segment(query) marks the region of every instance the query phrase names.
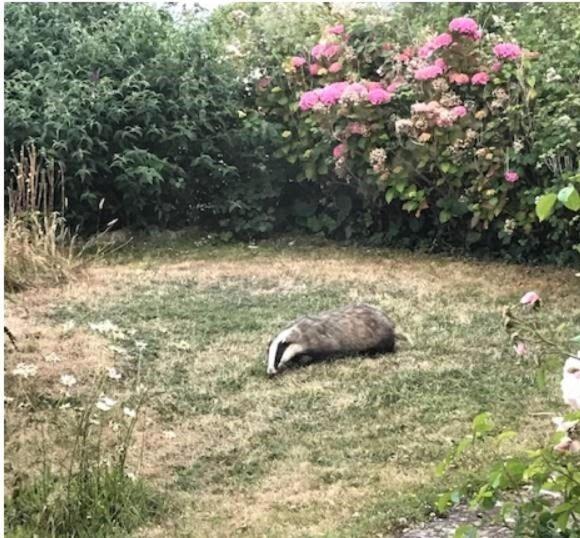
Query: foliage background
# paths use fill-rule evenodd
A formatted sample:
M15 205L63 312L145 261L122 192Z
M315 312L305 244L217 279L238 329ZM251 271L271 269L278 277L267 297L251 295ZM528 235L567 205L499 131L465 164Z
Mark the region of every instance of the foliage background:
M578 216L561 206L543 223L534 217L535 197L578 181L578 161L580 5L572 4L396 4L386 8L375 5L285 4L264 3L224 5L210 14L199 11L173 16L166 10L143 5L101 4L7 4L5 16L5 168L12 167L11 154L29 139L64 164L68 199L67 219L87 233L116 217L122 226L179 228L193 224L220 231L222 238L254 238L282 231L304 231L341 239L402 246L490 254L523 261L572 262L578 258L573 246L580 241ZM335 176L330 142L316 124L298 110L297 102L301 89L291 82L285 69L289 57L310 49L327 26L343 21L354 37L360 76L370 78L373 62L386 42L402 47L423 44L429 35L443 31L451 18L465 14L475 18L488 33L497 33L541 55L530 63L522 90L529 99L513 103L512 117L521 118L517 134L525 139L525 150L515 164L521 172L516 197L476 236L468 234L471 215L459 207L447 221L434 212L417 217L403 209L404 200L385 201L384 193L369 194L344 183ZM518 222L514 234L503 233L508 217ZM400 104L408 108L416 97L410 94ZM503 137L505 130L500 124L492 134ZM267 92L258 82L270 76ZM477 182L476 172L461 181ZM430 172L440 163L431 161Z

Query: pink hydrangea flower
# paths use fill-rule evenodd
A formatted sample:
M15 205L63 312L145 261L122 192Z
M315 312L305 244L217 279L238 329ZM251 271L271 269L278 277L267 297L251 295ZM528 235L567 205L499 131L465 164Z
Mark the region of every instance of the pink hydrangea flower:
M382 88L382 84L380 82L374 81L367 81L366 84L367 89L370 91L370 90L378 88Z
M400 53L397 54L392 58L396 61L404 63L408 63L415 55L415 50L411 47L407 47Z
M337 82L329 85L321 89L320 96L319 95L320 102L327 106L337 104L344 90L348 87L348 83L344 82Z
M515 183L519 180L519 176L518 173L512 170L508 170L510 171L505 172L504 176L505 180L511 183Z
M450 73L448 77L449 82L459 85L464 85L469 83L470 79L469 75L462 73L457 73L453 72L455 73Z
M342 143L334 147L333 151L333 155L334 159L338 159L341 158L344 154L346 152L347 148L346 144Z
M541 304L541 299L539 295L535 292L533 291L529 291L531 292L528 292L521 298L520 303L525 306L532 307L539 306L540 302Z
M519 45L515 43L498 43L493 49L495 56L500 59L514 60L520 57L522 53L522 51Z
M427 58L431 56L433 52L441 48L447 47L451 44L453 40L452 36L448 33L444 33L437 36L432 39L419 49L418 55L422 58Z
M311 90L313 91L308 91L303 94L302 95L299 102L299 106L302 111L306 111L311 109L320 102L319 95L321 90Z
M448 110L444 108L441 108L435 118L435 122L437 126L444 127L452 126L456 119L456 117L453 112Z
M297 69L301 67L306 63L306 59L303 58L298 56L294 56L296 57L292 57L291 62L292 68Z
M368 130L366 126L363 123L359 122L351 122L353 123L349 123L346 129L347 133L350 134L364 135L367 134Z
M471 79L471 83L475 85L486 85L489 81L489 75L485 72L479 72L475 74L474 74Z
M434 65L435 65L441 68L442 70L443 71L447 69L447 65L445 61L441 58L439 58L435 60Z
M467 111L466 107L462 105L457 105L459 106L456 106L451 109L451 113L457 117L458 118L464 117L467 113Z
M448 33L444 33L435 37L431 42L434 49L435 50L449 46L452 42L453 40L452 36Z
M502 63L500 62L494 62L491 68L492 72L496 73L502 70Z
M329 28L328 31L330 34L339 35L343 34L345 29L344 25L342 24L338 24L334 26Z
M358 102L362 100L366 100L368 96L368 91L364 84L360 83L354 83L346 87L342 95L341 100L346 101Z
M429 43L419 48L418 53L419 57L424 59L428 58L432 55L433 51L429 45Z
M432 111L432 106L431 108L430 104L424 103L416 103L411 106L412 113L427 113Z
M328 71L333 74L338 72L341 71L343 66L342 65L340 62L334 62L329 66Z
M480 31L477 23L474 19L467 17L460 17L452 20L449 25L449 32L456 32L463 35L475 40L479 39L481 36L481 31Z
M339 53L341 48L340 45L336 44L327 44L322 52L322 56L329 59L333 57Z
M370 103L374 105L380 105L388 102L392 99L392 94L385 90L381 88L374 88L369 91L368 98Z
M430 65L419 69L415 72L414 76L416 80L420 80L422 81L434 79L443 73L443 68L439 65L433 64L435 65Z
M322 43L317 43L311 50L311 54L314 58L319 59L322 55L326 47L326 44Z
M318 64L314 63L309 65L309 71L310 75L314 76L318 75L318 74L320 67Z
M397 90L401 84L397 82L394 82L390 84L386 87L387 92L392 93L396 92Z
M514 350L517 356L523 356L527 353L527 349L524 343L522 342L518 342L518 344L514 346Z
M406 54L402 53L398 53L393 57L394 61L400 62L403 63L407 63L410 61L411 57Z

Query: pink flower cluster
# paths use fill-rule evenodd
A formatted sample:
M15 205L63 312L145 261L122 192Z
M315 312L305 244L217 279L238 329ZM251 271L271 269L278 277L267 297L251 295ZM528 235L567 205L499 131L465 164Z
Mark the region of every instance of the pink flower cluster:
M335 159L339 159L343 156L347 149L347 145L344 143L342 143L334 147L333 152L333 156Z
M476 21L468 17L460 17L452 20L449 25L449 31L458 33L463 35L471 39L476 40L481 39L482 33Z
M379 105L387 103L391 100L392 96L393 95L386 90L382 88L374 88L369 91L368 98L369 102L374 105Z
M321 90L317 88L316 90L308 91L302 94L299 103L299 107L302 111L306 111L311 109L320 102L320 96Z
M291 63L292 67L296 70L306 64L306 59L303 58L298 56L296 56L291 59Z
M360 122L353 122L348 124L345 130L345 132L347 136L353 134L361 135L363 136L367 134L368 133L368 129L365 125Z
M342 70L343 65L339 62L335 62L331 64L328 69L328 72L334 74Z
M453 72L448 75L448 81L454 84L461 85L469 84L470 80L470 79L469 75L463 73L459 73Z
M326 106L329 106L337 104L345 90L349 85L347 82L337 82L326 86L321 89L319 94L320 102Z
M445 61L441 59L437 59L434 64L423 67L416 70L414 75L415 79L420 81L431 80L443 74L443 73L447 67Z
M498 43L493 49L495 56L500 59L510 60L514 60L520 57L522 53L521 49L518 44L512 43Z
M486 85L489 81L489 75L485 72L479 72L474 74L471 78L471 83L474 85Z
M305 92L301 97L298 105L303 112L311 109L318 104L322 106L330 106L338 104L340 102L368 102L373 105L379 105L387 103L391 100L395 89L392 84L388 86L394 91L385 90L379 82L349 83L345 81L332 83L324 87Z
M393 57L394 61L405 63L405 64L409 62L415 55L415 50L411 47L406 47L402 52L397 54Z
M464 117L467 113L466 107L462 105L455 106L450 110L444 107L438 101L432 101L428 103L417 103L411 106L412 113L416 115L422 115L431 123L440 127L447 127L453 125L459 118Z
M331 59L339 53L341 49L340 45L333 43L319 43L313 47L311 51L311 55L317 60L323 58Z
M328 33L336 35L340 35L344 33L345 28L343 24L338 24L328 29Z
M433 52L441 48L447 47L451 44L453 40L452 36L448 33L444 33L435 37L428 42L422 47L418 50L418 56L422 58L427 58L431 56Z
M508 170L510 171L505 172L504 177L507 182L514 183L518 181L519 177L518 173L512 170Z

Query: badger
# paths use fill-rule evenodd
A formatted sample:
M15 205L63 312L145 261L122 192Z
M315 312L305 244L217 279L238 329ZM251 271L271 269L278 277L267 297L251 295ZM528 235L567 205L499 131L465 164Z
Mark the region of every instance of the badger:
M357 353L369 354L395 351L395 323L378 309L366 304L352 304L340 309L327 311L314 316L306 316L299 318L270 341L267 353L267 372L269 376L275 375L291 361L300 357L310 357L314 358Z

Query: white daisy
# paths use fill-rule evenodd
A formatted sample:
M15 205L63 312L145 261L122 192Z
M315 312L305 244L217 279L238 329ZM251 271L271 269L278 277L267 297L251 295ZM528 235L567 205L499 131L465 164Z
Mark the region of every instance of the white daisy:
M135 418L136 416L136 411L128 407L124 407L123 409L123 413L130 418Z
M37 375L38 368L36 365L25 363L18 363L16 367L12 371L12 375L19 376L25 378L31 377Z
M109 411L117 402L114 400L110 398L103 395L102 395L96 403L96 407L101 410L105 412Z
M122 376L120 372L114 367L110 368L108 368L107 373L107 374L110 379L117 380L121 379Z
M65 386L67 387L71 387L73 386L77 383L77 379L72 375L68 374L62 374L60 378L60 383Z

